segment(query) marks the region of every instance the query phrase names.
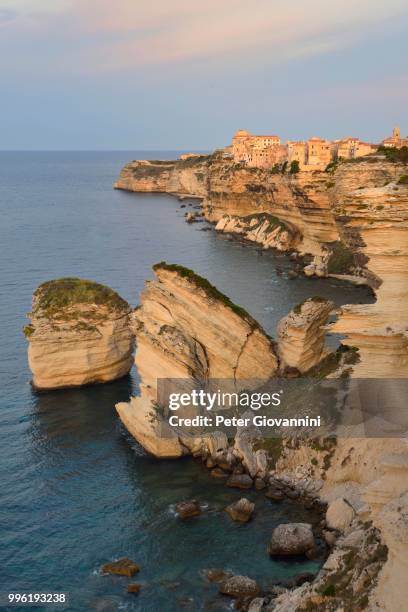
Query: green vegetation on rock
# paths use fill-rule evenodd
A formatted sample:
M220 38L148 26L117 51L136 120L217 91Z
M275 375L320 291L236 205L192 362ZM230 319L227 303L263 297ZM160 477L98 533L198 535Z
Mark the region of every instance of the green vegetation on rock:
M398 163L399 162L404 163L408 163L408 147L406 146L402 147L398 149L393 147L387 147L381 146L378 148L378 152L384 155L387 161L394 163Z
M300 170L299 161L295 160L293 160L290 165L290 174L297 174Z
M153 266L153 271L164 270L177 273L181 277L187 280L204 291L209 299L220 302L232 310L236 314L246 321L254 329L259 329L263 331L258 322L243 308L237 305L233 302L226 295L221 292L206 279L197 274L192 270L181 265L177 264L169 264L163 260Z
M326 166L325 171L325 172L330 173L334 173L338 166L338 161L332 161Z
M398 184L404 185L408 185L408 174L405 174L400 177L398 181Z
M41 313L47 316L52 316L60 313L61 310L65 310L77 305L91 305L104 306L111 312L129 311L130 305L113 290L106 286L93 281L72 277L67 277L44 282L34 293L34 309L33 314ZM86 314L81 311L81 315Z
M29 324L23 327L23 332L26 337L27 338L28 338L34 333L35 329L33 325L31 324Z
M356 264L354 255L345 244L340 241L337 241L329 244L331 255L328 264L328 274L346 274L351 272L351 268Z

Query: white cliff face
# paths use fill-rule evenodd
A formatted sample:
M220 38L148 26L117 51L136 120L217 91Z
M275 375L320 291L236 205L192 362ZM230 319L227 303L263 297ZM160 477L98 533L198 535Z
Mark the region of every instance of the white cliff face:
M186 385L193 388L196 383L212 379L229 379L239 389L239 381L245 379L267 380L277 371L278 363L273 344L256 322L244 311L233 304L206 281L185 268L163 264L155 267L157 280L148 283L142 295L141 306L133 315L133 329L137 339L136 363L142 381L141 397L133 398L129 404L118 404L117 409L120 417L130 432L148 451L157 456L179 456L187 451L176 434L172 435L155 408L158 378L177 378L186 379ZM166 427L165 436L159 435L162 427Z
M345 343L359 346L361 360L354 370L354 376L363 378L372 377L392 378L408 376L408 311L406 307L408 296L408 187L391 182L386 185L356 189L341 196L343 212L345 216L344 231L349 240L358 242L355 247L357 253L366 260L366 266L376 282L376 303L368 305L348 305L343 307L338 320L333 326L333 331L346 335ZM366 184L364 174L360 178L362 186ZM402 173L402 169L397 167L396 172Z
M282 369L286 366L298 369L303 374L318 364L329 353L325 347L325 340L326 332L324 327L327 323L329 315L333 308L333 303L320 298L310 298L298 306L279 322L277 330L279 353Z
M130 327L129 315L130 309L129 305L110 289L89 281L83 281L79 279L61 279L43 284L34 294L32 311L29 315L31 322L24 330L29 343L28 352L29 365L33 375L33 385L39 389L51 389L107 382L122 377L131 370L133 359L133 337Z
M257 214L246 217L241 217L226 215L221 218L216 225L216 230L220 232L240 235L247 240L261 245L265 249L273 248L282 251L287 251L295 247L299 238L295 231L271 215L267 214Z

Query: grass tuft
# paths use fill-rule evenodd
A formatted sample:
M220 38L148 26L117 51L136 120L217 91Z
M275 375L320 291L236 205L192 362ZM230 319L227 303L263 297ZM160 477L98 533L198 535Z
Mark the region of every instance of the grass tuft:
M34 298L33 302L34 308L32 314L40 313L50 317L74 306L79 305L92 305L103 306L112 312L129 311L130 305L113 290L106 286L93 281L72 277L67 277L48 281L39 286L34 293Z

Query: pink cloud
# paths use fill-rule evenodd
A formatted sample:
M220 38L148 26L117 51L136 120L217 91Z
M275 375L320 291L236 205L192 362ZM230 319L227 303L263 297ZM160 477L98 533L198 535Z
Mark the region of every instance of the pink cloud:
M73 73L118 72L140 67L180 66L193 61L210 60L220 65L242 61L281 61L326 52L330 49L345 47L354 41L371 25L405 10L405 0L388 0L387 4L379 0L349 0L328 4L326 0L315 0L290 4L281 0L257 0L256 4L243 0L210 0L200 3L189 0L154 0L149 3L130 0L64 0L57 12L46 3L39 12L38 0L19 0L25 5L20 17L3 28L7 43L13 49L16 66L29 64L35 70L50 72L58 67ZM19 52L19 41L32 42L32 53ZM0 7L6 0L0 0Z

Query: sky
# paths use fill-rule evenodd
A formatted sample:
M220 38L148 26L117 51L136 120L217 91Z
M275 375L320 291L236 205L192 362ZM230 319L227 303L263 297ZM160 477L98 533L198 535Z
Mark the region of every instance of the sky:
M404 135L408 133L408 70L408 2L403 0L162 0L0 0L0 150L208 150L228 144L235 129L245 129L258 134L279 134L283 140L306 138L315 135L333 138L354 135L375 143L390 135L393 125L400 125Z

